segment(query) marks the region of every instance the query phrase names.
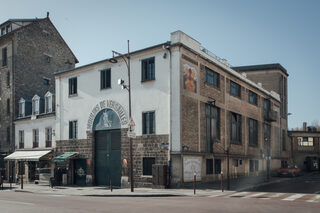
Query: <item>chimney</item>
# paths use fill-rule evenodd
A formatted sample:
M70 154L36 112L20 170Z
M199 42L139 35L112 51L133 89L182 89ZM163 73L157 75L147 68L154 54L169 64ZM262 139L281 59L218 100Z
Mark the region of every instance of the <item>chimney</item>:
M303 122L303 131L306 131L307 129L307 122Z

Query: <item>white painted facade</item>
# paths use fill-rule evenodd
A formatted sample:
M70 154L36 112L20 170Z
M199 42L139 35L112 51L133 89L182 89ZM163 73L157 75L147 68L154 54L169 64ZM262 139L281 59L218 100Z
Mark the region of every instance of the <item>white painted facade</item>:
M69 121L77 120L78 126L78 135L77 139L87 139L87 126L90 114L96 105L103 101L111 100L120 104L125 110L128 117L128 107L129 103L128 98L128 91L122 88L118 84L118 79L123 79L127 85L128 77L127 66L123 60L118 59L118 63L114 64L107 61L100 62L93 64L84 66L76 69L56 76L56 140L69 140ZM132 117L135 123L135 131L137 136L142 136L142 112L155 111L155 134L159 135L164 134L169 134L170 128L169 109L170 111L170 88L169 84L170 76L170 61L169 57L164 57L164 53L168 54L168 50L161 48L155 48L147 51L136 53L131 56L131 87L132 109ZM146 59L151 57L155 57L155 80L141 82L141 60ZM105 89L100 89L100 71L111 68L111 88ZM77 76L77 94L69 97L69 79ZM122 125L121 128L127 128L127 125Z
M15 145L16 149L19 148L19 144L20 140L19 135L19 131L23 131L24 133L24 149L32 149L33 147L33 132L34 128L39 130L39 145L36 149L52 148L52 149L56 147L55 138L55 117L56 116L52 115L48 117L39 118L32 120L29 118L21 120L15 121ZM50 147L46 147L46 132L45 132L47 128L52 128L52 146Z

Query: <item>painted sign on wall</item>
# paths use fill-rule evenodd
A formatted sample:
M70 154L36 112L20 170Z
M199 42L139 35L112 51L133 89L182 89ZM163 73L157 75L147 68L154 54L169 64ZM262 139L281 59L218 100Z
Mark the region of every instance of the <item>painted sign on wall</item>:
M192 92L197 93L197 72L196 68L193 67L187 64L184 64L183 67L184 70L183 75L184 89L185 89Z
M89 118L87 124L87 130L91 131L92 129L93 131L93 124L96 117L99 112L100 112L104 109L110 109L116 113L119 118L120 122L121 125L125 125L128 124L128 117L124 108L118 102L111 100L106 100L102 101L95 106L89 116ZM108 112L109 111L104 111L102 112L101 116L103 115L104 117L103 116L104 121L106 117L106 115L108 116ZM107 113L107 114L102 114L104 113L103 112Z
M190 182L194 180L194 173L196 173L196 180L199 181L201 180L202 164L202 157L190 157L184 156L183 159L183 176L184 182Z

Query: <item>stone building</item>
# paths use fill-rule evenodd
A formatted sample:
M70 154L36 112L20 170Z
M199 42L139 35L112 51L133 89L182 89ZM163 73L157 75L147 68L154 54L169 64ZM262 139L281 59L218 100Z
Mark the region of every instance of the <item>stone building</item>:
M135 136L132 140L133 150L134 185L150 185L152 178L152 164L168 165L168 176L171 184L180 185L192 181L195 172L198 181L213 181L222 171L226 173L229 167L230 175L248 175L266 171L267 163L265 156L270 155L270 170L279 168L282 162L289 160L289 141L280 139L283 132L287 132L286 119L279 119L288 103L282 104L286 94L278 95L279 88L265 87L249 78L249 72L239 72L229 66L226 61L220 59L201 46L199 42L180 31L171 33L171 41L130 53L132 119L129 115L128 92L117 85L118 79L123 79L126 86L128 82L128 68L125 60L127 55L116 57L118 63L114 64L107 59L73 69L62 70L56 73L56 153L61 154L69 152L77 152L77 158L73 158L69 163L74 166L73 171L69 171L70 183L85 184L108 185L111 178L113 184L120 186L128 175L129 150L128 123L135 123L134 128ZM276 66L276 72L286 76L280 68Z
M30 100L34 94L39 94L43 95L48 91L54 94L54 72L60 69L73 68L78 61L57 30L47 15L46 18L36 19L10 19L0 25L0 121L0 167L6 179L8 171L9 164L4 163L3 158L15 150L14 120L18 115L18 103L21 97Z
M311 171L320 170L320 132L316 128L311 126L307 128L307 123L304 121L302 130L292 130L288 132L292 145L292 158L294 163L301 169Z

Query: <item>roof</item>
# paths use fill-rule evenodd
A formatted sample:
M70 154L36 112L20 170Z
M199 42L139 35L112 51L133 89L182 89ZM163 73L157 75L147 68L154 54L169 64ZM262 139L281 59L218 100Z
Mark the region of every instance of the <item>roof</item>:
M73 71L78 69L87 67L101 63L106 62L107 62L112 58L109 58L102 60L88 64L78 67L72 68L73 69L64 70L60 70L54 73L56 75L57 75ZM159 47L167 44L171 42L166 42L164 43L163 43L152 46L138 50L131 52L130 51L130 55L131 55L145 51L151 49ZM113 58L119 59L122 57L120 56L118 56L116 57ZM127 54L122 54L125 55Z
M273 63L275 64L270 64L252 65L244 66L230 67L233 69L239 72L256 71L269 70L273 70L277 69L282 71L282 72L288 76L287 70L280 64L278 63Z
M6 37L6 36L14 33L21 30L31 26L36 23L40 23L39 22L48 20L51 25L53 26L54 30L55 30L62 41L66 46L69 50L73 57L74 57L75 63L79 63L78 59L76 57L61 35L54 25L51 21L49 17L45 17L47 18L37 19L10 19L7 21L1 24L0 26L4 25L9 22L19 21L32 22L34 22L25 26L23 26L12 31L1 37Z
M34 18L30 18L28 19L9 19L6 21L0 24L0 26L5 25L10 22L33 22L41 20L42 19Z

